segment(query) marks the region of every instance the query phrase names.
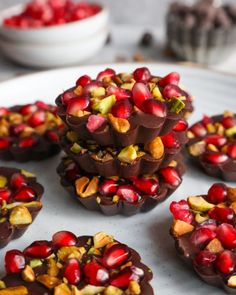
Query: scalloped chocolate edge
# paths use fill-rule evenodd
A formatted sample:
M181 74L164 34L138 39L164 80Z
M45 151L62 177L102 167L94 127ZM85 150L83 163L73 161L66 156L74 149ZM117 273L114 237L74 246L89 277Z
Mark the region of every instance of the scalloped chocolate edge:
M20 274L8 274L0 280L4 281L7 287L13 287L23 285L27 288L28 286L28 291L35 295L48 295L53 294L53 290L50 291L50 290L45 287L41 284L36 282L30 283L23 281L23 280ZM144 276L141 282L139 283L142 291L139 295L154 295L154 293L153 289L150 284L150 282L153 278L153 274L149 267L144 264L141 260L141 257L138 252L128 246L131 252L133 264L144 271ZM91 236L81 236L77 238L86 241L91 238L93 237ZM124 292L122 295L126 295ZM119 243L121 242L116 241Z
M186 103L185 109L178 114L172 113L170 111L166 118L162 118L152 115L141 112L131 116L129 122L131 127L129 131L125 133L120 133L113 129L109 124L105 124L96 131L92 133L88 130L86 126L87 120L89 116L79 117L72 116L67 114L64 105L60 102L61 95L59 95L56 100L56 103L59 108L58 115L67 126L79 134L81 140L92 140L96 141L98 145L105 146L109 145L112 146L119 146L123 147L134 144L144 144L154 139L155 137L164 135L172 131L172 129L179 120L184 118L185 114L193 112L193 107L191 102Z
M33 206L28 208L31 214L33 220L31 224L25 225L11 225L9 221L8 220L2 223L0 223L0 230L1 234L0 243L0 248L2 248L6 246L9 242L22 236L27 229L33 222L39 212L42 208L42 207ZM29 182L28 181L29 186L33 188L36 192L37 193L37 197L36 201L40 201L42 196L44 192L44 189L42 185L38 183L36 177L26 177L26 178ZM3 176L9 177L13 174L16 173L21 173L21 170L16 168L2 167L0 167L0 175L5 175Z
M76 193L75 187L65 179L64 175L65 167L62 159L60 164L57 169L57 173L59 174L60 178L60 183L70 195L74 198L87 209L94 211L99 211L106 215L110 216L120 214L127 216L131 216L141 212L147 212L153 209L160 203L167 199L181 184L181 182L178 187L167 184L160 182L160 194L153 196L146 196L143 201L135 204L126 202L121 200L117 203L113 203L107 204L98 203L97 200L98 195L93 195L89 197L85 198L79 197ZM183 160L183 156L180 154L177 159L178 164L177 169L182 179L182 177L186 170L186 167Z

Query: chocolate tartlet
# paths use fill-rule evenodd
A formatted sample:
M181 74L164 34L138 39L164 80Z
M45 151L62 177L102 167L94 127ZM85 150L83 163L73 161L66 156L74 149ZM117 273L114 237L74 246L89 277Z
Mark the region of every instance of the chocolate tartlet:
M106 215L110 215L121 214L129 216L142 212L146 212L152 209L167 198L178 188L182 181L182 176L185 171L185 166L182 157L178 156L178 161L172 161L171 165L158 170L155 174L144 175L137 177L123 178L115 176L113 177L103 177L99 175L90 175L83 172L79 169L78 165L69 158L64 158L59 166L57 170L60 177L61 185L87 209L100 211Z
M73 233L66 231L62 231L54 234L51 241L36 241L29 246L24 251L12 250L7 252L5 258L6 275L0 282L1 289L0 295L4 295L8 294L15 295L47 295L51 294L58 295L86 295L88 294L93 295L97 294L106 295L154 295L150 282L152 278L152 272L148 267L141 263L141 259L138 253L124 244L117 241L111 236L103 232L98 233L93 236L84 236L76 237Z
M176 249L181 257L189 264L193 267L196 272L206 283L220 287L232 294L236 294L236 257L235 253L236 241L236 188L227 187L224 183L215 183L209 190L207 195L190 196L187 200L182 200L178 202L172 202L170 206L174 219L171 229L171 234L175 240Z
M81 140L93 140L102 146L118 146L123 147L135 144L144 144L154 139L155 137L169 133L172 129L185 115L193 110L191 96L184 90L178 86L180 78L178 73L173 72L162 78L161 77L153 76L147 68L138 68L132 74L126 73L116 74L114 70L107 69L99 73L95 81L86 75L80 77L76 82L76 86L59 95L55 102L59 108L58 114L68 127L78 133Z
M190 127L188 132L189 142L186 146L191 157L199 163L206 173L212 176L225 179L227 181L236 181L236 115L230 112L225 112L224 114L211 117L204 116L202 120Z
M36 177L32 174L26 171L13 168L4 167L0 167L0 248L5 246L13 239L20 237L26 230L41 209L42 208L42 204L40 200L44 191L43 187L36 181Z
M56 113L56 107L43 103L45 102L38 101L32 104L15 106L10 108L0 108L0 158L4 160L13 160L19 162L24 162L32 160L34 161L38 161L54 155L60 152L59 141L59 134L63 127L64 126L61 120Z

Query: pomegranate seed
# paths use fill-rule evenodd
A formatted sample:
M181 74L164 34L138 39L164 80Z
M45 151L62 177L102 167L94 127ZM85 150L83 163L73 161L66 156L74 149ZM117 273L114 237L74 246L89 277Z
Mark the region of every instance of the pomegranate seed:
M0 150L3 150L9 147L11 143L11 140L6 138L0 138Z
M111 279L109 283L110 283L110 285L120 288L126 288L128 287L130 282L134 280L134 277L132 269L130 267L126 267L117 274L114 275ZM140 281L138 280L136 279L136 281Z
M234 213L233 209L229 208L226 207L226 208L215 207L208 211L208 214L211 219L215 219L217 222L224 223L233 223L234 217Z
M152 179L148 179L143 177L144 178L136 178L133 180L133 184L135 188L141 192L142 192L148 195L154 195L158 193L159 188L159 184L157 180Z
M209 267L210 267L215 260L216 260L217 256L215 253L212 253L208 251L204 250L202 251L201 251L195 256L194 260L194 264L198 266Z
M16 192L14 196L14 200L19 201L31 201L35 199L36 198L36 194L34 190L33 189L29 187L24 186L22 187Z
M160 85L158 86L164 87L168 85L168 84L177 85L178 85L179 81L180 81L180 77L179 73L175 72L173 72L160 79L158 83Z
M206 162L210 164L221 164L227 161L228 160L228 156L223 153L213 152L212 152L208 151L210 152L206 152L202 155L202 159L205 163Z
M53 247L58 248L60 248L66 246L73 246L77 244L77 237L72 233L68 231L59 231L53 235L52 240Z
M47 241L36 241L34 242L24 250L24 254L27 256L35 258L44 259L51 255L52 253L52 249L51 244Z
M167 167L159 170L159 171L161 177L164 182L173 186L177 186L182 182L181 177L180 177L178 172L177 171L174 167Z
M59 142L59 134L58 136L57 132L50 130L48 130L46 135L49 140L53 142Z
M197 228L201 228L199 227L204 228L202 227L210 229L211 231L216 232L217 228L217 223L216 221L212 219L209 219L205 221L198 225Z
M191 242L194 246L201 247L205 245L210 242L210 241L216 237L216 233L208 228L204 227L202 227L197 229L192 233L190 238Z
M88 121L86 125L87 129L92 133L96 131L98 129L106 122L106 118L102 117L103 116L94 115L90 115L88 119Z
M207 198L206 196L207 201L213 204L217 204L225 202L227 197L227 188L225 184L221 183L216 183L212 185L208 191Z
M207 130L206 129L202 123L196 123L189 129L195 136L199 137L203 137L207 134Z
M236 142L233 142L229 144L227 150L227 155L232 158L235 159L236 159Z
M64 92L61 98L62 103L65 105L67 105L69 101L73 98L75 98L78 96L72 91L66 91L68 92Z
M170 210L176 220L180 220L184 221L188 223L192 223L193 219L194 219L194 215L193 214L190 210L189 206L186 200L182 200L178 202L175 201L171 202L170 206Z
M134 102L137 107L141 109L142 107L143 102L148 99L152 98L152 96L148 88L144 83L138 82L136 83L135 83L132 89L132 93Z
M103 84L99 81L91 81L91 83L90 83L84 87L83 92L85 94L89 94L96 89L100 87L103 87Z
M26 186L27 185L27 181L25 177L20 173L17 173L13 174L10 181L11 185L12 186L16 189L18 189L22 187L22 186Z
M139 196L135 189L132 185L120 185L117 191L117 195L122 199L130 203L138 202L139 200Z
M116 102L113 106L111 110L111 112L115 117L122 118L126 119L130 117L132 113L133 109L133 107L131 103L127 99L125 100L120 100Z
M102 259L102 263L106 268L111 269L117 268L119 266L125 263L129 258L131 254L129 249L126 245L122 244L116 244L107 249L104 254Z
M94 286L99 286L103 285L107 283L109 279L109 273L106 269L96 262L94 261L93 261L85 264L84 268L84 272L86 279L86 281L90 284Z
M177 132L181 132L187 130L188 126L188 124L185 120L181 119L182 120L179 120L177 124L173 127L173 131Z
M7 202L11 194L11 191L6 188L0 188L0 205L4 202L2 201L6 201Z
M0 117L2 117L7 115L11 112L10 111L9 109L4 107L0 107Z
M76 86L80 86L84 87L89 84L92 80L91 77L88 76L88 75L84 75L80 77L76 82Z
M205 127L209 124L213 123L212 119L208 116L204 115L202 121L202 122Z
M168 134L161 137L163 144L165 148L173 148L177 149L180 148L180 144L178 140L175 138L175 134L171 132L171 133Z
M236 124L236 118L232 117L228 117L230 116L226 117L223 117L221 121L221 122L224 127L224 128L228 129L234 127Z
M19 273L23 268L24 270L25 264L25 259L24 255L21 251L17 250L11 250L7 252L5 256L5 268L7 273Z
M181 90L178 86L174 85L166 85L168 86L164 86L166 87L164 88L162 93L164 98L166 99L170 99L174 97L180 97L182 95L182 91Z
M116 97L116 99L117 101L125 99L129 99L131 96L131 92L127 90L111 85L106 89L108 95L113 95L113 93Z
M76 116L80 110L86 110L89 106L90 102L88 98L86 97L80 97L78 98L73 98L68 102L67 111L66 109L67 114Z
M82 274L81 275L81 270L79 262L76 259L72 258L67 263L64 269L64 271L63 276L68 280L69 284L78 285L76 284L80 283Z
M31 117L28 120L28 124L32 127L36 127L43 124L44 122L45 124L46 117L46 113L43 111L38 111L34 113L33 113Z
M118 187L118 185L114 180L110 179L111 180L106 180L101 184L99 188L99 192L103 195L111 195L111 196L115 194L116 194Z
M35 104L38 108L42 110L47 111L50 109L50 106L44 102L42 101L36 101Z
M21 148L27 148L31 147L36 144L37 144L37 143L36 139L32 138L24 138L20 140L18 144L18 147Z
M70 181L73 182L78 178L80 177L80 171L78 167L77 167L75 163L70 163L72 164L68 165L68 168L67 166L65 170L66 174L66 178Z
M148 82L150 80L151 76L151 74L148 68L144 67L140 68L137 68L133 73L134 80L137 82Z
M218 147L221 147L226 144L227 140L224 136L219 135L215 134L217 135L209 135L204 139L207 145L208 144L212 144Z
M224 247L228 249L232 249L236 248L236 230L232 225L225 223L223 223L218 227L217 232L217 237L221 242L223 246Z
M144 111L146 113L154 115L162 118L166 116L167 110L166 105L163 103L154 99L147 99L149 100L145 100L142 105L142 111Z
M33 113L37 111L37 106L34 104L28 104L23 106L22 106L19 112L24 116L26 116Z
M115 75L116 74L114 70L109 68L107 68L107 69L103 71L98 74L96 80L101 81L103 81L104 78L108 78L112 79Z
M227 275L233 272L234 271L235 263L235 259L231 251L227 250L225 250L219 254L216 260L216 262L215 264L217 269L222 273L226 275Z
M13 136L19 136L22 131L24 131L24 129L28 126L25 124L16 124L18 125L14 125L10 126L10 134Z

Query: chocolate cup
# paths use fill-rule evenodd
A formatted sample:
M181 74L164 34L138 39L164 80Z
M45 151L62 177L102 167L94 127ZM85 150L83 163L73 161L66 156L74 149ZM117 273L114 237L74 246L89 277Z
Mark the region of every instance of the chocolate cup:
M2 279L6 285L6 287L11 287L24 286L27 288L30 295L47 295L54 294L52 289L50 290L39 283L36 281L31 283L23 281L21 274L7 274L7 275L2 278ZM130 248L129 249L131 253L131 260L135 266L143 270L144 272L144 276L139 284L140 284L141 290L141 291L140 295L154 295L154 292L150 284L150 282L153 278L153 274L151 270L145 265L141 262L141 257L134 249ZM88 240L92 238L91 236L83 236L77 238L82 240L82 243L78 246L82 247L86 244ZM43 273L43 269L39 267L35 269L37 275ZM123 292L122 295L126 294L127 293Z
M76 190L74 184L68 181L65 176L65 169L66 167L63 160L58 167L57 171L60 177L60 182L63 187L68 191L70 195L74 198L87 209L94 211L99 211L106 215L110 216L120 214L127 216L131 216L141 212L147 212L151 210L157 206L161 202L167 199L179 186L173 186L169 184L165 183L160 180L160 189L158 194L153 196L143 196L142 201L137 203L129 203L119 199L119 202L114 204L111 199L109 200L102 196L98 193L86 198L82 198L77 195ZM186 168L184 164L182 155L179 155L177 161L178 163L177 170L180 176L182 177L186 170ZM101 201L98 204L97 199L99 197ZM87 174L80 173L84 176ZM158 172L156 174L158 177Z
M128 120L131 126L129 131L125 133L120 133L114 130L108 122L104 124L98 129L94 132L89 131L86 126L89 115L82 117L77 117L66 114L66 108L61 102L61 95L59 95L56 100L56 103L58 107L58 115L67 126L71 129L78 133L81 140L93 140L97 142L100 146L112 146L123 147L128 146L134 144L144 144L154 139L155 137L164 135L172 131L172 129L180 119L184 118L185 114L193 112L193 107L191 102L187 100L185 109L178 114L173 113L169 111L166 117L162 118L152 115L141 112L133 114ZM183 92L183 94L187 96L187 93ZM69 89L73 90L74 88Z
M223 163L219 164L214 164L208 163L203 160L202 155L198 156L193 156L189 154L190 158L194 161L195 164L201 168L207 174L216 178L218 178L222 179L226 181L232 182L236 181L236 160L229 157L229 159ZM187 148L196 142L203 140L205 137L209 135L209 133L207 133L207 135L203 137L196 137L192 139L191 138L187 144ZM211 119L215 122L220 121L223 116L224 115L215 115L217 116L212 116ZM200 123L202 121L200 121L196 123Z
M8 219L4 222L0 224L0 248L2 248L6 246L11 240L21 237L30 225L31 224L23 225L11 225ZM44 187L37 182L35 177L24 177L26 178L28 182L28 186L32 188L36 193L37 197L34 201L40 201L41 198L44 192ZM9 180L13 174L17 173L21 173L21 170L15 168L1 167L0 168L0 175L4 175ZM41 209L43 205L38 205L40 206L34 206L28 207L28 209L32 217L32 220L34 220ZM14 201L10 196L10 201L8 202L9 204L14 202ZM0 213L0 218L1 216L1 211Z

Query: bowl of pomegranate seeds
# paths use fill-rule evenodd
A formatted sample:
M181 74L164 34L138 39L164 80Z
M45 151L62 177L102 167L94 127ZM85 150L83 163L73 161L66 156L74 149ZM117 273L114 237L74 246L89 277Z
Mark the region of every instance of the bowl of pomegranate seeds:
M236 231L235 227L236 213L236 188L226 186L224 183L215 183L209 189L207 195L190 196L187 200L182 200L178 202L171 202L170 209L174 219L171 229L171 234L175 241L176 248L181 258L193 267L196 272L206 283L223 288L231 294L235 294L236 282L236 277L235 273L236 261L235 251L236 243Z
M6 275L0 281L0 295L10 294L13 295L35 294L40 295L61 294L119 295L153 295L154 292L150 284L153 276L151 270L141 262L141 258L136 251L124 244L119 242L109 235L104 232L100 232L92 236L77 236L68 231L61 231L54 234L51 241L43 240L34 242L22 251L16 249L7 251L5 257L5 265Z
M0 14L0 34L1 38L0 43L1 48L6 56L17 62L30 66L45 67L52 67L69 65L83 61L89 58L97 52L104 45L108 35L108 11L106 7L93 3L82 2L76 3L69 0L48 0L42 1L34 0L26 5L19 5L3 10Z

